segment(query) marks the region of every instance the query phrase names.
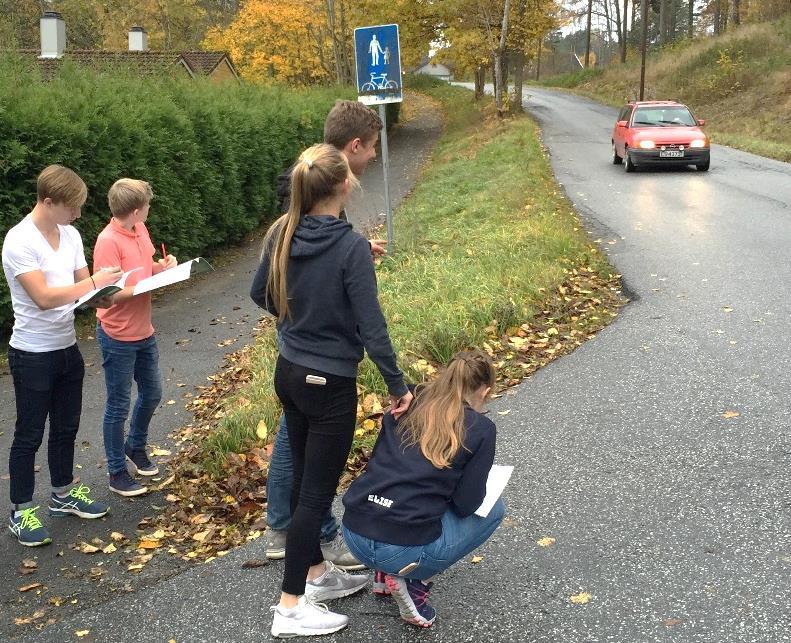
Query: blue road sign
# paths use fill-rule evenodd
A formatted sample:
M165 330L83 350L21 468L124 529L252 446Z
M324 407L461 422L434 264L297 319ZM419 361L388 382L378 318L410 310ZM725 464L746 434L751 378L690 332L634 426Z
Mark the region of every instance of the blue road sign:
M355 57L359 100L365 104L371 105L403 101L398 24L390 24L356 28L354 32L355 46Z

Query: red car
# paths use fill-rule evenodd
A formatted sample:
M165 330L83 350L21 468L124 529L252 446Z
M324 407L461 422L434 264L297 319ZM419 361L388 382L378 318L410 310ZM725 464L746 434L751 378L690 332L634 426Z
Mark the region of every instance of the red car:
M700 171L708 171L710 166L710 141L701 129L706 121L696 119L685 105L672 101L643 101L627 103L620 111L612 135L612 154L613 164L619 165L623 162L626 172L633 172L635 167L652 164L661 165L694 165Z

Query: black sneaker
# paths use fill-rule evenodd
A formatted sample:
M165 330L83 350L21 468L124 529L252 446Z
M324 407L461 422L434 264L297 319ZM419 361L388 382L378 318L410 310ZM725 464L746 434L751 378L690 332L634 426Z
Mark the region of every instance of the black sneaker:
M159 469L156 464L152 463L146 455L145 449L132 449L127 445L125 445L126 461L132 465L132 474L139 474L143 476L154 476L159 473Z
M125 469L118 473L110 475L110 479L109 486L110 490L122 496L129 497L145 494L148 490L148 488L138 483L135 479L131 477L128 471Z

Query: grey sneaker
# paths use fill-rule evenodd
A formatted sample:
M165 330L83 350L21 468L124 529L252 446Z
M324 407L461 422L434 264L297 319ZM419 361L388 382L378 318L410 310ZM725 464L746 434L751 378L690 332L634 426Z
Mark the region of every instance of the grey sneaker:
M343 570L350 571L362 570L366 568L365 564L360 563L349 550L345 542L340 529L335 538L328 543L322 543L321 548L325 561L331 562L337 567Z
M287 531L283 530L274 530L270 528L266 531L267 535L265 554L268 559L279 560L285 558Z
M331 634L344 628L348 623L348 617L328 610L327 606L322 603L317 603L308 596L301 596L296 607L289 609L278 606L271 606L271 610L274 614L271 630L272 637L289 638L300 636L310 636Z
M49 516L62 517L68 515L75 515L81 518L90 519L97 519L106 515L109 510L109 506L104 503L93 499L89 496L90 488L83 484L77 486L73 486L69 491L69 495L64 498L60 498L53 492L51 495L49 505Z
M326 568L324 573L313 581L306 581L305 595L315 602L331 600L348 596L362 590L367 584L369 580L368 575L352 575L338 568L331 561L325 561Z
M15 516L13 510L9 520L9 530L17 539L19 543L25 546L31 547L49 544L52 541L47 529L42 524L36 515L36 511L40 508L37 506L21 510L19 516Z

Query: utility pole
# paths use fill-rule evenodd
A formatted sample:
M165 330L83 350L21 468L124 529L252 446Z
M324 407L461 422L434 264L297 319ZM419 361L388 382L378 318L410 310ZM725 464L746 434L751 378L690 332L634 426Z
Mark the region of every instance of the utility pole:
M587 69L589 66L590 51L591 33L592 4L593 0L589 0L588 4L587 21L586 49L584 67Z
M641 68L640 85L639 100L644 101L645 76L646 56L647 28L647 0L641 0L641 33Z

